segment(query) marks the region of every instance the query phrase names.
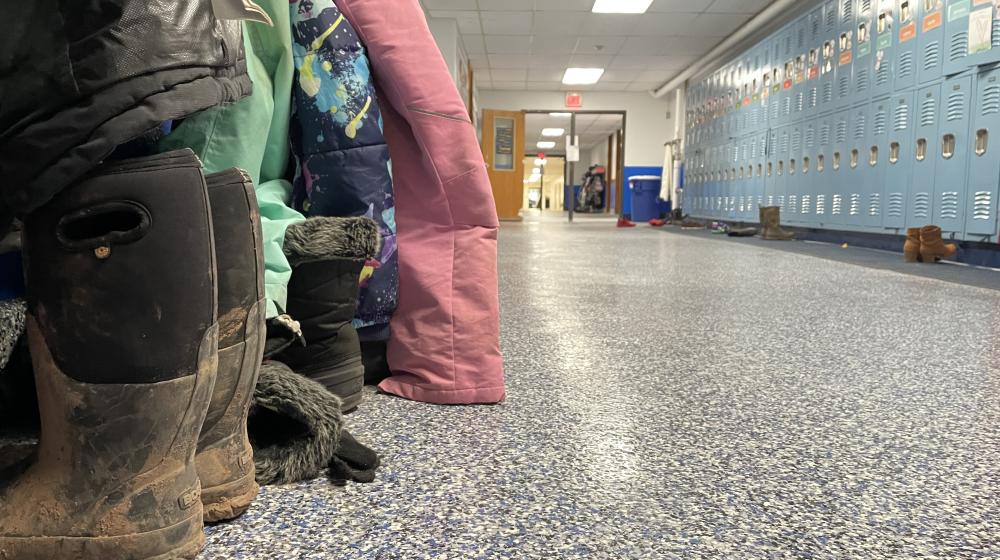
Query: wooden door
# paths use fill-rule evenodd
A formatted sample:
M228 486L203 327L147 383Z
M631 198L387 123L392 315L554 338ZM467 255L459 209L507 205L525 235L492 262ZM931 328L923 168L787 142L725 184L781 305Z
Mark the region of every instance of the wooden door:
M524 128L525 120L523 112L517 112L483 109L483 141L482 148L497 208L498 217L502 220L521 220L520 213L523 204L524 176Z

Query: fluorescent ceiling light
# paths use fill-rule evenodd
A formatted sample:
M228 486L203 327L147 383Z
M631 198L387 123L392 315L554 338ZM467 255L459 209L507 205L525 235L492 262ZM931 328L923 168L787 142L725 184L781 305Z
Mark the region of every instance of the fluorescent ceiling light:
M534 175L540 175L541 173L541 169L538 167L534 167L531 174Z
M540 149L551 149L555 147L556 146L556 142L552 141L540 141L535 145Z
M565 128L543 128L541 134L545 137L561 137L565 132Z
M534 165L537 166L542 166L546 164L546 160L540 158L536 158L534 161Z
M549 116L557 118L568 118L572 116L572 113L568 112L551 112L550 111Z
M592 10L593 13L617 13L636 14L645 13L651 5L652 0L595 0Z
M568 85L588 85L595 84L599 81L605 70L602 68L569 68L565 71L562 83Z

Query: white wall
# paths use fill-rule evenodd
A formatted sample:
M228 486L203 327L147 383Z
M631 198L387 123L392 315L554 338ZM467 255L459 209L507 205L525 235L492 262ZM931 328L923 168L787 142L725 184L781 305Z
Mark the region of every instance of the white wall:
M663 164L664 143L674 138L674 104L672 95L657 99L645 92L627 93L583 91L583 110L623 110L627 112L626 131L625 166L659 166ZM514 110L540 110L565 111L565 92L512 91L502 90L481 90L479 94L479 106L483 109ZM669 111L672 118L666 118ZM582 160L587 157L581 154Z
M453 19L439 18L427 18L428 25L438 47L447 65L452 76L453 81L458 85L459 59L459 47L460 41L457 20Z

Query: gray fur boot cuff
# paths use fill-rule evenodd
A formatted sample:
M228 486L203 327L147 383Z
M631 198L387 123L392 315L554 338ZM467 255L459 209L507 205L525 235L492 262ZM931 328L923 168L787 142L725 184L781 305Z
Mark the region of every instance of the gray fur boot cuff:
M327 468L339 445L343 422L340 399L320 384L294 372L286 364L270 360L262 363L248 422L248 432L253 447L257 482L264 485L285 484L316 478Z
M367 217L340 218L336 217L314 217L287 227L282 249L292 266L303 263L334 258L370 259L375 257L380 249L381 239L377 224Z

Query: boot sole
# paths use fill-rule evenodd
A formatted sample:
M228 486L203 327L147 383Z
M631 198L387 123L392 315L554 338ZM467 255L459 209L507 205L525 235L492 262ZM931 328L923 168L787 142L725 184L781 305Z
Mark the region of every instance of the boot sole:
M0 537L0 560L109 560L194 560L204 547L205 539L201 512L174 526L149 532L107 537Z
M319 368L313 371L302 371L301 373L323 385L331 392L339 396L342 402L342 413L352 412L360 405L363 396L364 378L364 367L362 358L360 355L333 367L327 367Z
M239 480L202 490L202 500L204 511L203 519L205 523L213 523L235 519L247 511L259 493L259 486L255 480L255 476L253 472Z

